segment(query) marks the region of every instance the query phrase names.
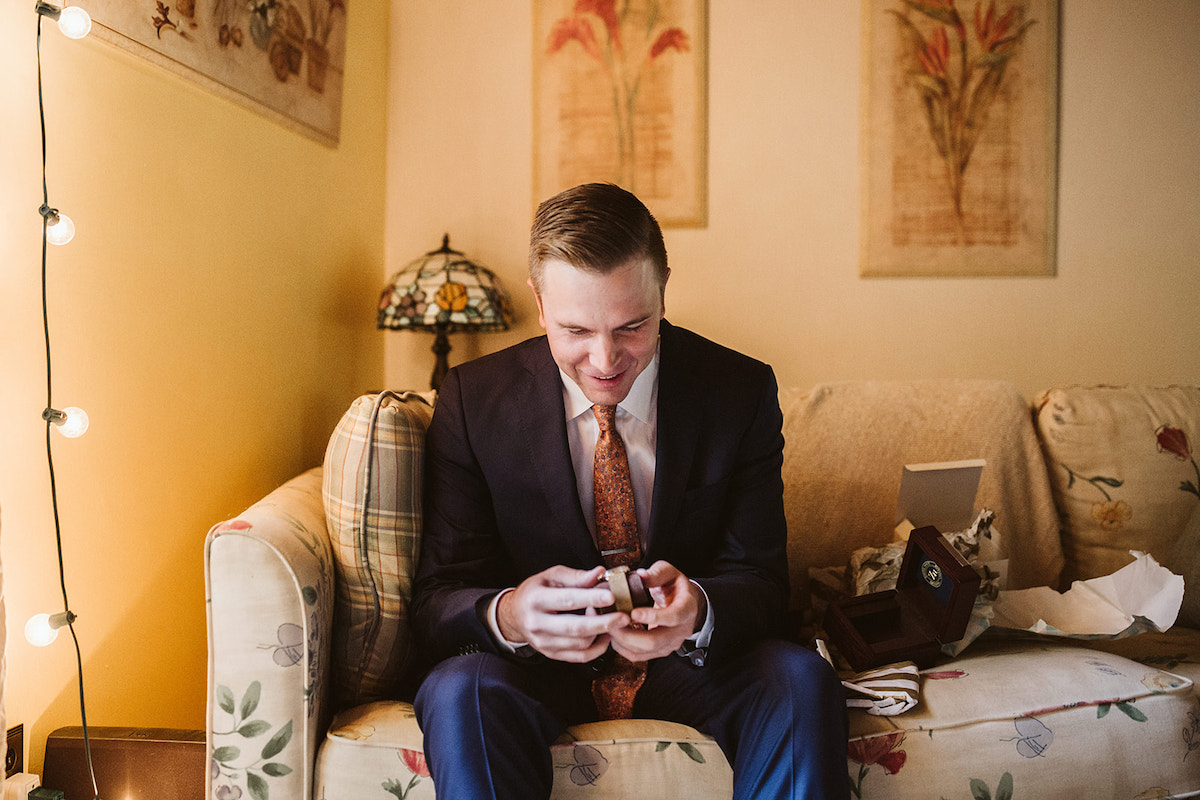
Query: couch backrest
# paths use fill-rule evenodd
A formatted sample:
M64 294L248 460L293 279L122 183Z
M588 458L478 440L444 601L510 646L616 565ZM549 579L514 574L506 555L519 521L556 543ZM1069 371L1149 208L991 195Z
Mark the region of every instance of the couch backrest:
M924 381L863 381L821 384L806 392L789 387L781 390L785 440L784 481L794 605L800 604L809 567L846 566L853 550L892 541L902 468L906 464L982 458L986 460L976 504L996 511L1002 551L1010 557L1009 585L1013 588L1056 584L1063 564L1057 518L1046 471L1026 401L1011 383L981 380L928 380Z
M1200 387L1068 387L1042 392L1031 407L1011 383L983 379L822 383L808 391L786 386L779 393L784 416L784 494L794 606L801 605L809 567L846 566L854 549L891 542L902 468L905 464L985 458L976 506L994 509L1003 552L1010 557L1009 588L1059 584L1060 574L1069 580L1107 574L1131 560L1128 549L1148 551L1167 564L1189 519L1200 513L1200 470L1190 445L1200 437ZM394 696L408 650L407 611L419 545L424 434L432 414L433 395L383 393L356 399L332 436L325 461L323 493L337 569L333 659L337 707Z

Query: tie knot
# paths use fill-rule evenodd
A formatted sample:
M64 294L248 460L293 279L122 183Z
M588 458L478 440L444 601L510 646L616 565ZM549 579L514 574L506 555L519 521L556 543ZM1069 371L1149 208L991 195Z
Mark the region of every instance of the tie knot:
M616 405L593 405L593 411L601 431L606 432L613 429L615 422Z

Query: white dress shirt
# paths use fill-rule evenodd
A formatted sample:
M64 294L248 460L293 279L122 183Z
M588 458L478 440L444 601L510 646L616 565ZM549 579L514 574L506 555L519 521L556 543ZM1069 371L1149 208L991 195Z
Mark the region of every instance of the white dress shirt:
M657 354L636 379L625 399L618 404L616 414L616 428L625 446L629 465L639 533L642 549L646 550L656 459L658 359ZM576 383L560 370L562 380L568 439L582 509L594 542L596 538L594 516L594 454L600 429L590 402Z

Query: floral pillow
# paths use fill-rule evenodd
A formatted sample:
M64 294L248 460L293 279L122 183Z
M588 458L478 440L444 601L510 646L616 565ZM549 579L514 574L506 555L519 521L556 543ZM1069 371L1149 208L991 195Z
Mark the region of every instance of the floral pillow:
M1132 561L1130 549L1149 553L1161 562L1167 561L1200 499L1200 470L1191 446L1200 436L1200 387L1099 386L1058 388L1042 393L1035 403L1035 416L1056 501L1063 518L1064 583L1108 575Z

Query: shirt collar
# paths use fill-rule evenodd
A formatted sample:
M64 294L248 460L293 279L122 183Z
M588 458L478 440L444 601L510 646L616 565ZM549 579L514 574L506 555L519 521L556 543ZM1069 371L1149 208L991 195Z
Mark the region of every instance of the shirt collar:
M652 360L637 378L626 397L617 406L644 423L650 422L653 418L653 406L659 363L659 354L657 350ZM572 420L591 409L593 403L587 399L582 390L567 374L560 369L560 375L564 390L564 396L567 420Z

